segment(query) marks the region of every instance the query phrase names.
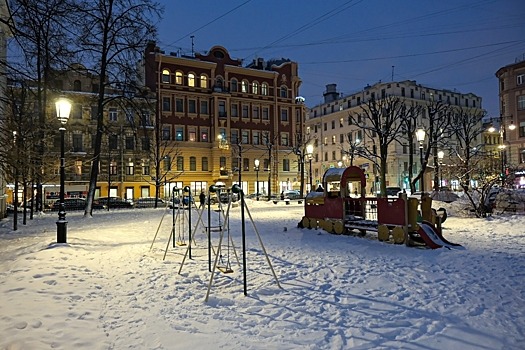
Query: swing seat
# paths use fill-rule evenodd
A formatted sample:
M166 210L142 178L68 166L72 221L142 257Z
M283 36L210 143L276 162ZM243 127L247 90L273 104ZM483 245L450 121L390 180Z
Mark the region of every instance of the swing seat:
M179 246L186 246L187 244L187 243L182 241L178 241L175 243Z
M229 274L227 273L233 273L234 271L230 268L232 267L224 266L218 266L217 269L223 273Z
M209 228L210 230L210 232L221 232L222 230L222 226L212 226ZM208 227L205 227L206 232L208 230Z

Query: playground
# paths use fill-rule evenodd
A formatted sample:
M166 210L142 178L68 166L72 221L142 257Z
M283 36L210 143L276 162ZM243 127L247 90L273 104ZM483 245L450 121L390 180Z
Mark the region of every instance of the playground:
M252 201L247 204L282 288L278 287L250 221L246 218L247 296L243 294L243 271L234 257L231 261L232 273L216 272L208 302L204 301L210 279L206 234L197 230L192 254L178 274L187 246L172 245L163 259L172 224L171 211L166 214L152 251L150 247L165 209L122 210L102 213L85 220L80 213L68 213L69 240L67 245L53 245L56 234L56 216L46 214L14 233L8 230L13 224L6 222L0 232L0 315L0 348L68 348L73 344L80 349L178 349L182 348L283 349L410 348L515 349L521 346L525 330L521 271L525 270L525 238L522 233L524 216L493 216L487 220L458 217L455 202L446 207L449 215L443 227L445 237L464 246L464 250L419 248L378 241L374 231L363 236L329 234L323 229L297 228L297 222L304 214L304 205ZM240 253L242 244L241 212L239 207L229 209L231 237ZM192 210L192 220L198 217L197 210ZM214 232L214 243L220 237Z

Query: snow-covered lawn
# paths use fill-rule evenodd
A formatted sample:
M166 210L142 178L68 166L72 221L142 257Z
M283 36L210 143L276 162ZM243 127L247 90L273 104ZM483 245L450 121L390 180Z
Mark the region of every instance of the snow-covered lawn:
M523 349L525 335L525 216L496 216L486 219L462 218L453 206L444 225L444 237L465 247L461 250L408 248L376 241L374 233L364 238L331 235L319 230L298 229L297 222L302 218L302 206L294 202L290 205L247 200L247 204L264 245L260 244L257 234L247 213L245 227L247 248L246 297L243 292L243 273L230 244L229 257L234 273L214 273L208 301L204 302L209 282L207 240L202 224L196 231L192 257L181 264L187 247L173 246L168 241L173 223L171 212L167 213L153 242L165 209L151 209L96 212L94 218L85 218L79 213L68 213L68 244L56 244L56 213L44 213L13 233L11 220L2 221L0 231L0 349L350 349ZM231 210L229 227L238 258L242 264L241 214L238 207ZM223 245L223 260L227 260L228 246ZM212 212L212 221L215 225L220 214ZM197 222L198 212L193 210L192 223ZM218 243L218 233L214 232L213 245ZM176 236L183 231L176 222ZM264 254L263 246L267 251L271 267Z

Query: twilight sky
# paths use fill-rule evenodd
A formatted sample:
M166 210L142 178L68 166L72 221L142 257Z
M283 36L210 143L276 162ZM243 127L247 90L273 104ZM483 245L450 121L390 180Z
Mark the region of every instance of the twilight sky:
M415 80L421 84L440 89L456 90L463 93L471 92L481 97L489 116L499 116L498 99L498 85L495 73L499 68L525 58L525 2L521 0L459 0L451 1L407 0L402 1L380 0L295 1L289 0L230 0L226 1L206 0L191 1L171 0L157 0L165 5L164 17L159 26L159 46L163 51L191 54L193 37L193 51L205 52L215 45L224 46L234 58L245 60L244 66L256 57L267 59L284 57L299 63L299 74L303 82L300 91L309 107L321 103L326 84L336 83L339 92L347 95L380 81Z

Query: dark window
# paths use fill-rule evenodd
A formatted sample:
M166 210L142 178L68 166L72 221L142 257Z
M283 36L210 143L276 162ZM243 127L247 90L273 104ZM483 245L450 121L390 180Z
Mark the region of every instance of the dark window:
M177 159L177 171L183 171L184 169L184 158L182 156L178 156Z
M194 113L198 112L196 110L196 100L191 100L191 98L188 102L188 109L189 113Z
M150 139L147 137L143 137L142 140L142 150L147 151L151 150L150 149Z
M190 158L190 171L194 171L198 170L196 168L196 157L192 156Z
M82 152L83 150L82 138L82 134L73 134L73 152Z
M126 136L126 149L129 150L134 150L134 137L132 136Z
M203 157L202 159L201 168L202 166L202 171L208 171L208 159L207 157Z
M178 98L176 100L176 112L182 113L184 111L183 108L183 100Z
M116 135L109 135L109 149L112 150L118 149L118 136Z

